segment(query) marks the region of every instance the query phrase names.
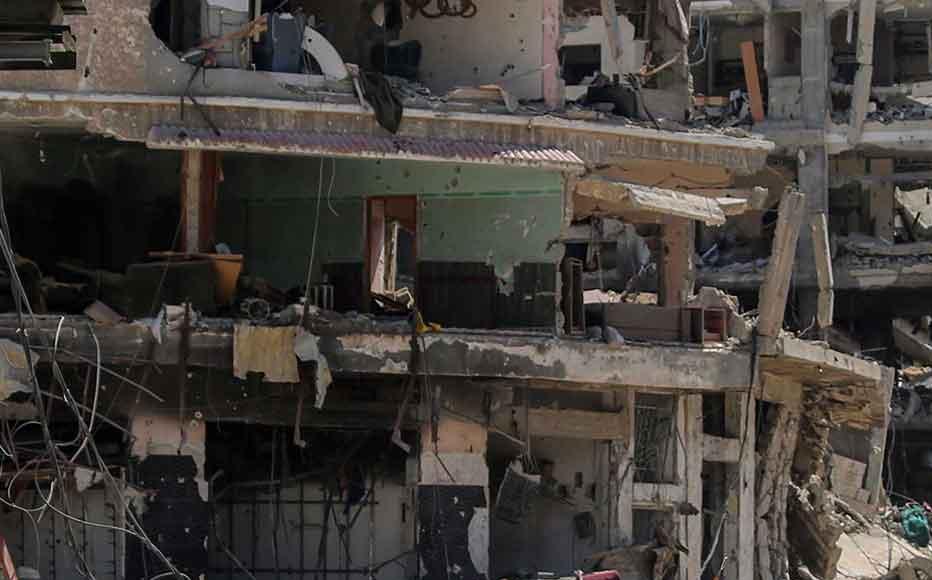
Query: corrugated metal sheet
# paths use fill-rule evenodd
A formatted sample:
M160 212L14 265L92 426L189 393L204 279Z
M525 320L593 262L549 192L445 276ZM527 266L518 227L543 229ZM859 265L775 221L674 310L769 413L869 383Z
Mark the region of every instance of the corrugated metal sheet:
M148 133L147 146L153 149L185 150L190 149L268 154L435 161L527 167L580 172L585 169L585 162L571 150L527 145L512 145L458 140L351 134L336 134L296 131L267 131L243 130L223 131L218 135L209 129L168 126L155 126Z

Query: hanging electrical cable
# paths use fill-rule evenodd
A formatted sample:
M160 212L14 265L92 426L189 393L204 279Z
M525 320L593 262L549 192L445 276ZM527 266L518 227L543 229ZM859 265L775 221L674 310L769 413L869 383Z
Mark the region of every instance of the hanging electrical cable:
M25 472L32 465L52 464L53 472L48 494L43 493L37 471L34 475L36 492L43 502L42 510L48 509L65 518L68 545L76 557L75 569L80 576L92 580L96 578L87 561L84 551L80 549L72 525L78 523L90 527L100 527L122 531L139 539L144 547L156 556L168 571L158 574L158 578L170 576L183 580L190 580L189 576L177 568L172 562L150 539L134 512L129 506L121 488L113 476L108 465L94 441L92 429L95 421L105 421L97 413L99 373L102 368L99 347L96 367L98 372L94 400L90 409L74 399L65 376L54 355L57 350L57 336L61 329L61 323L56 333L56 344L54 349L43 332L39 331L38 323L16 267L16 258L11 246L10 228L6 216L2 185L2 174L0 174L0 251L10 276L15 308L20 328L19 336L26 360L27 368L35 368L34 352L30 337L34 329L44 351L53 353L51 364L54 383L61 391L61 396L42 388L37 373L31 373L30 379L33 401L36 406L38 420L29 422L40 426L46 453L20 466L19 473ZM105 483L120 500L129 525L123 528L95 522L74 516L69 495L66 490L64 469L73 467L79 456L86 451L89 460L103 476ZM62 443L55 440L49 425L50 417L47 411L46 398L62 400L72 412L79 429L78 441L83 441L74 456L68 457L61 452ZM17 455L14 435L6 441L10 455ZM7 487L7 496L12 500L12 487L18 474ZM30 512L0 497L5 506L11 503L21 511ZM56 491L60 497L62 508L56 506ZM11 433L7 424L3 432ZM0 455L0 466L5 458Z

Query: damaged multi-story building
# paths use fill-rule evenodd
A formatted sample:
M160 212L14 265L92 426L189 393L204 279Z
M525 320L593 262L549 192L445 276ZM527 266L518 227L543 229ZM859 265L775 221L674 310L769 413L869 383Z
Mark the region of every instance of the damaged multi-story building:
M835 4L781 7L672 0L395 0L334 3L323 0L49 0L54 36L32 36L33 17L8 46L0 40L0 104L4 274L0 278L2 395L0 536L23 578L306 578L463 579L572 576L576 570L615 570L622 578L771 580L805 573L831 579L839 556L835 496L867 511L881 503L889 402L895 371L839 343L840 330L863 296L842 289L920 288L921 274L886 270L858 278L853 264L830 276L837 213L829 212L828 187L857 188L867 179L871 213L841 223L896 234L893 184L897 146L917 156L921 121L911 142L890 141L869 117L855 133L827 131L831 88L862 102L861 81L829 83L829 28ZM794 107L776 103L778 69L791 78L793 66L804 99L797 128L772 119L748 132L739 122L745 105L759 118L762 91L769 90L769 114ZM885 151L891 180L828 172L861 151ZM759 31L777 56L752 45L735 87L730 50ZM877 249L846 230L855 263ZM805 44L793 53L779 41L795 32ZM818 332L797 336L810 312ZM765 54L764 76L745 74ZM884 263L903 259L891 243ZM727 264L750 262L753 273Z

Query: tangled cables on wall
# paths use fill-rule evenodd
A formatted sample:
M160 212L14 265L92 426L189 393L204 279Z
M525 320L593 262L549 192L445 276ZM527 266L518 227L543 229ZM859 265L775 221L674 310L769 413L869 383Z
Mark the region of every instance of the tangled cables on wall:
M429 7L435 0L405 0L411 11L411 15L418 13L427 18L456 17L467 18L472 18L477 15L478 9L473 0L436 0L436 10L431 11Z
M90 332L97 346L97 361L87 361L90 366L81 403L76 399L57 360L58 352L68 352L59 345L63 319L58 324L54 341L51 345L41 330L17 270L6 213L0 173L0 252L10 277L14 304L20 330L18 334L28 369L34 369L36 352L47 353L51 361L53 383L44 389L36 372L30 372L31 399L36 409L36 417L13 426L4 418L0 432L0 477L9 462L15 469L9 483L0 495L0 504L23 513L33 524L37 538L37 563L41 561L37 522L49 511L65 520L66 543L76 556L76 571L81 577L96 580L94 571L87 561L85 551L79 547L73 524L121 533L137 538L162 564L166 571L153 576L147 580L170 577L180 580L190 580L189 576L177 568L147 535L135 512L128 503L123 488L112 473L94 439L95 427L104 423L123 431L121 427L98 412L101 371L114 372L102 367L99 343L90 326ZM102 476L103 482L125 516L126 527L90 521L85 514L75 515L69 491L70 470L88 464ZM53 401L63 402L73 414L78 433L69 441L59 441L53 435L50 426L51 408ZM20 449L15 440L16 432L28 426L39 427L41 432L41 447L25 454L36 456L25 462L20 462ZM18 479L28 477L26 473L32 473L34 489L39 505L26 507L19 505L12 491ZM161 401L158 396L131 380L124 379L149 396ZM40 481L39 474L44 469L52 474L44 481ZM93 394L89 392L93 383Z

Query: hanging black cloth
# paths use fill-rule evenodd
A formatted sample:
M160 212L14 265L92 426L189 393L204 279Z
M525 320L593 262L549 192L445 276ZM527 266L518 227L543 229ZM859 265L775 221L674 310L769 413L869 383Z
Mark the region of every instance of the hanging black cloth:
M403 105L386 77L380 73L371 71L362 71L360 79L364 97L374 109L377 121L384 128L392 134L398 133L404 112Z

